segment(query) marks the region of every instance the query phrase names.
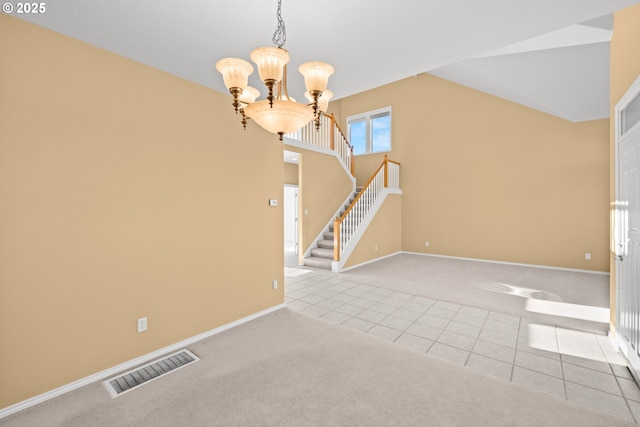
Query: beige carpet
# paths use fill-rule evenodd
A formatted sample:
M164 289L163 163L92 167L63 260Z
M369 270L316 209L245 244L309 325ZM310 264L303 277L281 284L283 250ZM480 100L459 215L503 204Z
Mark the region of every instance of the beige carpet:
M612 426L633 425L558 399L436 359L366 335L282 308L276 312L208 339L189 348L203 359L113 400L99 382L1 420L2 426L223 426L579 426Z

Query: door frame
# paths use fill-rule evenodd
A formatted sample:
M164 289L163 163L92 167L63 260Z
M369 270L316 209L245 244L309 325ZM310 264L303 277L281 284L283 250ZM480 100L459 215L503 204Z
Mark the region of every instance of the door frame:
M615 161L614 165L615 169L614 175L615 179L615 200L612 204L611 250L615 259L613 266L615 270L616 302L615 312L616 328L616 333L615 346L627 361L630 370L637 382L640 379L635 368L640 368L640 364L637 363L633 366L624 350L628 350L621 333L621 308L620 299L621 279L618 257L626 254L621 249L625 245L626 239L626 232L623 225L625 214L622 212L627 210L621 206L621 189L620 184L621 180L620 176L621 170L620 163L621 159L619 146L626 138L629 135L636 132L640 132L640 120L623 134L621 132L621 125L620 121L622 113L630 103L640 96L640 75L633 83L617 103L614 110L614 149Z
M295 184L284 184L284 187L295 188L294 215L294 236L295 254L299 255L300 251L300 235L299 224L300 220L299 215L299 185ZM286 204L283 199L283 208L285 204Z

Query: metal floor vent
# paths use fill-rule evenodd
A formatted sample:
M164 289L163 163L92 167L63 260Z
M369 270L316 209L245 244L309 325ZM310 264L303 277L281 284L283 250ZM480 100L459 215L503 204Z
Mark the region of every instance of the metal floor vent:
M143 384L154 380L163 375L181 368L193 362L200 360L197 356L185 349L157 361L128 372L117 377L103 381L106 387L112 397L117 397Z

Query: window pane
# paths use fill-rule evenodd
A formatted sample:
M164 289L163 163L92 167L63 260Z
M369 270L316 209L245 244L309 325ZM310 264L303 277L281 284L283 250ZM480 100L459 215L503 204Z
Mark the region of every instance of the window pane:
M623 110L622 115L622 133L623 135L629 130L637 123L640 122L640 96L636 96L636 98Z
M388 112L371 117L372 135L372 152L391 151L391 117Z
M349 135L348 139L352 146L354 150L354 154L364 154L366 151L366 124L365 120L360 120L348 123L349 130L348 131Z

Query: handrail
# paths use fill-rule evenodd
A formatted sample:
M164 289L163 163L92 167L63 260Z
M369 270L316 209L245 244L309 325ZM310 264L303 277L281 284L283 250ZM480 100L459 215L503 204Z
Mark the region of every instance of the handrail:
M373 181L380 170L382 168L385 166L385 161L379 166L360 192L345 211L341 217L335 218L341 223L347 215L353 208L365 192L365 189L368 188Z
M320 118L321 125L319 129L315 127L315 119L296 131L286 135L289 138L296 140L328 150L333 151L349 173L354 177L355 165L355 161L353 152L353 148L338 125L333 114L323 114Z
M366 217L370 209L377 200L380 195L385 188L390 188L399 189L399 169L400 163L388 159L386 154L382 163L376 170L360 192L340 217L336 217L334 221L334 261L340 261L341 253Z

